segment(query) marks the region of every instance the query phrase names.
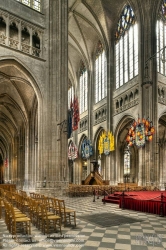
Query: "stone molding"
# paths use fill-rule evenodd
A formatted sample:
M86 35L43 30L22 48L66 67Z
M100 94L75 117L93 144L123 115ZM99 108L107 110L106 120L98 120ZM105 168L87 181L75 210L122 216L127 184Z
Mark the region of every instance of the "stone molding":
M165 99L166 88L163 86L159 85L158 88L158 102L161 104L166 105L166 97Z
M81 133L86 130L88 129L88 116L86 116L80 120L79 125L79 133Z
M102 122L107 120L107 104L106 104L102 106L93 112L94 120L94 125L96 125L100 123L102 123Z
M114 99L114 116L135 106L139 104L139 93L138 86L134 86L136 87L131 90L129 90L119 96L115 98Z
M1 16L4 20L6 25L6 29L5 31L1 31L0 29L0 45L1 45L12 48L12 49L21 51L22 52L29 55L34 56L37 58L42 58L42 51L41 47L42 45L42 41L43 29L40 27L33 25L32 24L27 22L22 19L8 13L9 12L2 11L0 8L0 18ZM18 30L18 37L16 38L10 37L10 26L14 21ZM40 48L38 48L34 47L32 43L34 33L35 34L37 34L40 40ZM29 33L29 42L23 41L22 36L22 31L24 27L26 27Z

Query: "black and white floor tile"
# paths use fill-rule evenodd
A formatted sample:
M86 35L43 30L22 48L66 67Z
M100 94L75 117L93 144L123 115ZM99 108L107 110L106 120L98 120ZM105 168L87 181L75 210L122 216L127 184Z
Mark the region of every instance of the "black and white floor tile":
M62 228L62 237L58 232L47 237L48 236L42 234L39 230L32 226L32 242L28 242L26 237L25 242L21 235L19 242L13 241L8 232L3 217L0 221L0 249L4 249L8 250L12 249L17 250L50 250L54 249L59 250L114 250L166 250L166 218L156 215L128 210L121 210L118 205L108 203L104 204L102 203L101 198L93 202L93 197L63 197L67 206L76 210L77 218L77 225L75 229L72 224Z

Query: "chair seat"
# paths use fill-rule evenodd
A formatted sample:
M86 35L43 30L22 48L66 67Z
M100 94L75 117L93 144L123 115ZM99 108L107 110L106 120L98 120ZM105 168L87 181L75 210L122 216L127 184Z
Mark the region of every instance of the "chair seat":
M61 217L55 215L51 215L47 217L43 217L44 220L49 219L49 220L54 219L61 219Z
M26 217L28 216L22 213L17 213L19 214L15 214L15 217Z
M54 216L55 214L51 212L48 212L47 215L50 216Z
M15 218L15 221L18 222L26 222L30 221L30 218L26 217L23 217L19 218Z
M76 211L71 209L70 209L66 208L65 211L67 213L71 213Z

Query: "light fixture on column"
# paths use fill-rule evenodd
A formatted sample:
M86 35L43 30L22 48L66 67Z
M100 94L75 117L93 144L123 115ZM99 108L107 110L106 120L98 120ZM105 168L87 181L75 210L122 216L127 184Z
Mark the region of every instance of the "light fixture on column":
M65 133L69 132L67 130L67 120L63 120L63 121L56 125L59 126L60 132L60 138L57 139L57 141L60 141L61 140L61 136L62 132Z
M148 68L148 64L146 63L145 69L144 80L142 84L142 86L145 86L145 88L149 88L153 83L150 78Z
M148 66L148 62L157 57L156 56L158 53L159 55L159 57L163 64L164 63L166 62L165 56L165 52L166 46L165 46L151 56L145 61L144 75L144 79L142 85L143 86L145 86L145 88L149 88L153 83L151 79L150 79Z

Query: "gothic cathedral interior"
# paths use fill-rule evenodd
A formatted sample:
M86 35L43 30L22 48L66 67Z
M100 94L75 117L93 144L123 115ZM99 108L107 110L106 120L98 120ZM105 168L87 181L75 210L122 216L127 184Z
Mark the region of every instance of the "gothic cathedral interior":
M45 188L57 188L66 186L71 183L81 185L106 184L115 186L121 183L133 183L139 186L155 186L161 189L166 187L166 167L165 163L166 151L166 50L166 0L150 0L144 1L134 0L12 0L0 0L0 183L11 183L24 190L35 190Z

